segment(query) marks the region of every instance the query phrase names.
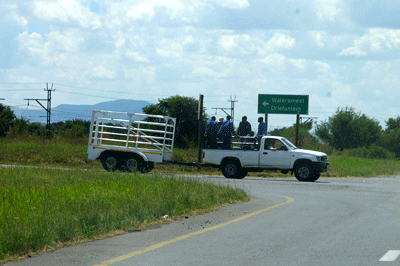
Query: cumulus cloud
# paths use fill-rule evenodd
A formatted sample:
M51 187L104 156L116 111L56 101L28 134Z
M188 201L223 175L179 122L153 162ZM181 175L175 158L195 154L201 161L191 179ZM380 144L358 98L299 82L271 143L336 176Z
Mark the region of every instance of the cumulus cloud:
M34 32L30 34L26 31L18 35L17 39L19 43L19 47L20 51L27 51L28 54L34 56L39 55L43 55L44 52L43 47L43 39L41 35L35 32Z
M278 32L274 34L274 36L267 42L267 46L273 51L276 51L293 48L295 46L296 42L296 40L288 35Z
M210 0L210 2L213 2L223 7L227 8L238 9L242 9L247 7L251 4L247 1L249 0Z
M76 24L83 28L87 28L96 29L100 28L102 25L100 16L90 11L90 8L82 4L81 1L75 0L61 0L53 1L43 0L41 1L36 1L33 6L33 13L38 19L50 22L56 23L69 24L71 25Z
M108 69L101 65L93 68L91 72L91 76L92 78L109 79L114 79L118 77L118 74L114 71Z
M343 0L315 0L314 5L316 9L316 14L319 19L323 21L335 22L339 19L343 18L344 14L344 8L345 8Z
M343 49L338 55L347 55L364 56L370 53L379 53L391 51L399 49L400 43L400 30L385 29L377 28L372 28L374 29L369 29L367 33L363 36L356 38L354 42L354 46Z

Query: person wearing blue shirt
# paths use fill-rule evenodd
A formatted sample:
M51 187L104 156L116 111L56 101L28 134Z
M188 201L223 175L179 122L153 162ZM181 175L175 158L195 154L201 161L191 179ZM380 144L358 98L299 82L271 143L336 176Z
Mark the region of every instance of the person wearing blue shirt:
M206 148L210 148L215 149L217 148L217 138L218 124L216 121L216 120L215 116L212 116L210 120L207 123L205 129L205 133L207 140L208 146L207 144Z
M221 136L223 140L223 149L230 149L231 141L231 137L234 132L233 122L231 120L230 122L231 116L227 115L226 120L222 122L221 127L218 132L218 136Z
M259 123L258 128L257 136L260 137L267 135L266 125L265 122L264 122L262 117L259 117L258 120Z

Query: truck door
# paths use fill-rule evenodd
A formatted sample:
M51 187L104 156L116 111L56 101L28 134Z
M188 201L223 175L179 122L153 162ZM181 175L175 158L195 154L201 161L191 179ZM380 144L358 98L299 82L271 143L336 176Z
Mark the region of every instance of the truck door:
M261 147L260 152L260 167L273 168L289 169L291 160L291 153L284 143L283 143L278 139L274 139L272 138L270 139L266 138L263 147Z

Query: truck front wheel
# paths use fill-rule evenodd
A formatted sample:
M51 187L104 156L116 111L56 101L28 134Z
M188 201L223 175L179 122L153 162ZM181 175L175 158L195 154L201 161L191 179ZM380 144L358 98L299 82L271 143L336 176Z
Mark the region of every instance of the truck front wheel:
M117 169L118 165L118 161L116 157L111 155L109 155L102 159L102 164L104 169L108 171L115 171Z
M312 166L309 163L303 162L297 165L295 169L295 175L298 180L299 181L308 182L312 182L316 180L316 179L313 178L314 174Z
M232 160L228 160L223 164L222 171L223 175L227 178L237 178L238 175L240 171L240 166L237 162Z

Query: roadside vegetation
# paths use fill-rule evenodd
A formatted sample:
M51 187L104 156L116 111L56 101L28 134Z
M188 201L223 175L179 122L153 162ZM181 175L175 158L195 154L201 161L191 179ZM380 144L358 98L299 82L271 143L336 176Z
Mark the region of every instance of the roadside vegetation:
M15 166L0 168L0 254L0 262L39 251L53 249L63 245L103 236L111 232L124 232L137 230L160 220L162 216L167 215L171 218L209 211L226 203L249 200L244 191L235 188L218 186L180 177L189 174L219 176L223 175L218 169L206 167L195 167L170 164L157 164L150 174L141 174L118 172L109 173L104 171L100 162L87 160L87 147L90 121L76 120L55 123L51 125L50 139L48 139L45 125L30 122L22 118L16 118L10 108L0 105L0 164ZM339 109L329 120L316 125L311 121L300 124L298 148L322 151L328 154L331 168L320 177L368 177L400 175L400 118L388 118L386 129L382 129L376 121L356 112L353 108ZM198 162L197 136L191 131L196 123L188 120L197 119L197 100L174 96L143 109L149 113L159 113L175 117L180 116L177 125L176 144L172 160L180 162ZM268 134L284 136L295 143L295 126L277 129ZM249 173L248 177L291 177L276 171L265 171L261 173ZM208 116L204 115L202 123L205 124Z
M147 176L129 173L90 171L75 169L70 170L20 167L6 167L0 169L0 250L0 260L53 248L72 241L77 242L87 239L91 239L110 232L124 232L138 230L166 215L173 218L182 215L190 215L193 211L200 212L210 211L223 204L247 200L247 196L244 191L230 187L218 186L205 182L199 182L192 179L172 177L162 177L158 175Z

